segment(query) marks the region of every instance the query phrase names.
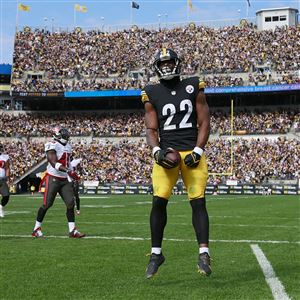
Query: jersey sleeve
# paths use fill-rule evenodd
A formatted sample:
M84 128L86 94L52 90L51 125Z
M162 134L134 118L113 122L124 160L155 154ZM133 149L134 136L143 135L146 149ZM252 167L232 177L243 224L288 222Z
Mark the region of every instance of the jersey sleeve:
M204 90L206 86L205 82L199 78L199 91L204 91Z
M45 144L45 152L47 152L51 150L57 151L56 150L56 143L50 142L49 142Z
M145 90L142 90L141 93L141 100L143 103L144 104L149 101L149 98Z

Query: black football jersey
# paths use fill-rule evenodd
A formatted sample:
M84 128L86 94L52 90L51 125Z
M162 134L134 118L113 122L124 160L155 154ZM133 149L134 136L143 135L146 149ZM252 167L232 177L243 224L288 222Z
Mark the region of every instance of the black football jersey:
M164 149L168 147L171 147L179 151L192 150L196 145L198 131L197 126L196 101L199 90L203 88L204 83L199 81L198 76L184 79L175 81L163 81L159 84L146 86L142 92L142 100L144 103L148 101L153 105L157 113L159 126L160 147Z

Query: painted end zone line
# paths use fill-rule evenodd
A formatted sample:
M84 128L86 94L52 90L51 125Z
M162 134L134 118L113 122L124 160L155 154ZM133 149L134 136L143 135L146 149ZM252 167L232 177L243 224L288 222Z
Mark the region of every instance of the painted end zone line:
M275 300L289 300L291 299L287 294L284 287L280 281L276 276L271 264L266 257L261 249L258 245L250 245L253 252L262 270L265 277L265 279L270 288L272 293Z
M248 244L255 243L278 244L299 244L300 246L300 241L294 241L296 242L288 241L284 241L264 240L210 240L210 242L217 243L244 243ZM121 237L115 236L117 237L109 236L97 236L93 235L95 236L87 236L83 238L86 239L93 239L114 240L122 240L143 241L147 241L151 239L149 238L137 237L127 237L125 236ZM30 235L9 235L1 234L0 238L9 238L7 237L16 238L30 238L35 239ZM196 242L196 240L192 239L186 239L168 238L164 238L164 241L185 242ZM56 238L61 239L70 238L66 235L60 236L52 235L47 235L41 239L48 238Z

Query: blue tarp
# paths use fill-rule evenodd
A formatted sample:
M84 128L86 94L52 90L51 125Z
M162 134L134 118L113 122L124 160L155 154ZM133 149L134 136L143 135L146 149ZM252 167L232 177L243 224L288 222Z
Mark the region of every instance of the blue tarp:
M0 64L0 75L11 75L12 67L12 65L8 64Z

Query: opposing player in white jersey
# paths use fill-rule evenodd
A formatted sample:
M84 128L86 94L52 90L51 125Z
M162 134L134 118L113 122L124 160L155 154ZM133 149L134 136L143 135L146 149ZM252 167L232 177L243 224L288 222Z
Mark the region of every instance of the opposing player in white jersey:
M4 216L4 208L7 204L9 200L9 188L7 182L9 178L10 174L9 161L9 157L8 155L4 153L4 148L2 144L0 144L0 193L2 196L0 207L0 217L3 218Z
M78 180L78 175L71 169L70 162L72 154L72 148L69 142L70 135L67 129L63 128L56 128L52 141L45 144L45 148L46 156L48 161L47 174L44 178L46 184L45 189L43 204L38 210L37 217L32 236L37 237L44 237L41 228L42 223L47 211L53 204L57 194L59 193L67 208L66 213L69 229L69 238L81 238L86 235L81 233L75 228L74 198L72 180Z

